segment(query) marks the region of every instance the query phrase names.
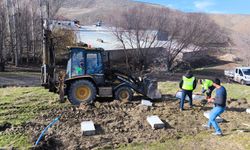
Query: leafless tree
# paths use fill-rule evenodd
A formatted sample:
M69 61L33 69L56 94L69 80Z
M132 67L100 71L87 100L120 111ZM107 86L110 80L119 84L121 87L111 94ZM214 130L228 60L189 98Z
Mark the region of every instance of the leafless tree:
M21 0L23 1L15 0L4 0L0 2L0 45L0 52L1 62L3 59L7 60L11 59L13 63L17 66L24 63L23 60L26 60L27 65L31 56L33 61L37 61L41 55L43 34L42 35L42 30L41 26L42 22L40 15L41 15L40 10L40 4L44 3L48 3L48 9L50 16L48 19L52 19L56 14L59 9L63 4L64 0Z
M67 29L62 29L58 28L58 29L53 30L52 34L53 42L54 47L56 51L55 55L56 55L58 59L62 58L66 55L68 58L68 53L67 46L74 45L76 42L76 37L74 31Z
M162 9L158 9L146 6L142 4L138 7L134 7L121 12L121 14L117 16L111 18L114 18L111 23L113 27L112 30L117 39L122 45L124 50L124 55L125 53L127 67L132 66L136 67L135 69L142 71L147 65L147 57L148 51L144 50L159 47L161 47L165 44L157 39L161 24L159 22L162 18L160 17ZM132 60L129 60L129 53L128 49L134 49L133 54L134 56ZM168 11L166 8L164 11Z
M215 23L205 14L189 14L183 15L183 14L170 19L169 16L165 16L166 18L166 22L162 24L162 30L165 30L168 34L168 39L166 44L164 47L165 50L162 55L168 71L172 71L175 67L179 65L179 61L176 61L179 54L186 52L191 52L195 55L198 52L202 50L208 50L218 44L222 45L226 45L228 39L226 34L223 29L222 29Z
M4 52L6 32L6 14L5 14L3 2L0 2L0 71L3 71L4 69L4 56L5 58L4 53L6 52Z
M114 26L113 31L114 34L123 46L125 52L126 58L126 63L136 65L129 61L127 56L128 50L126 49L135 49L134 57L138 65L137 65L141 71L146 64L147 60L147 51L144 49L151 49L157 47L161 47L165 50L160 54L158 59L162 61L166 66L168 71L170 71L179 65L177 58L180 54L187 50L191 52L197 52L201 50L206 50L215 43L225 42L225 37L222 37L225 35L218 25L213 22L209 17L204 14L185 14L177 12L172 12L167 9L151 8L150 9L143 5L139 7L135 7L122 12L120 16L115 18L112 25ZM159 39L159 35L162 32L164 36L163 39Z

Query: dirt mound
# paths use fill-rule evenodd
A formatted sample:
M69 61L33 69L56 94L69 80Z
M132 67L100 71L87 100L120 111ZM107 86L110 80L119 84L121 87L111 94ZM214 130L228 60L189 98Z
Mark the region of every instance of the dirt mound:
M43 129L55 118L64 112L64 114L60 121L50 128L38 146L33 149L49 149L53 147L55 149L83 149L104 148L111 149L116 148L122 145L126 145L130 143L146 143L156 141L164 142L165 140L172 139L178 139L186 135L196 135L204 129L200 126L208 121L203 115L203 112L211 109L213 107L211 106L200 107L199 102L194 102L196 106L192 110L190 109L183 112L178 112L179 101L172 98L165 97L167 100L159 102L155 102L153 107L139 106L140 102L123 103L118 101L108 102L96 102L94 107L71 107L60 109L56 109L52 110L48 113L42 114L33 121L27 124L24 128L27 130L30 137L34 143ZM221 125L223 130L230 131L240 126L239 119L245 120L250 119L246 113L242 111L237 111L244 105L248 105L247 101L241 99L241 102L231 108L237 107L239 109L230 109L221 116L226 118L226 122ZM80 122L91 120L95 123L95 125L97 132L95 136L83 136L80 131ZM152 130L150 126L146 121L146 117L150 115L158 115L166 125L165 129ZM235 103L230 100L230 104Z
M56 110L52 110L49 114L43 115L36 119L37 123L33 124L29 131L32 139L37 139L42 129L44 129L47 124L63 112L65 112L59 123L55 125L50 129L38 148L46 148L51 146L55 147L54 143L59 143L57 148L72 149L90 149L98 147L99 148L115 148L122 144L137 142L164 141L164 139L179 139L179 132L187 133L191 135L197 134L201 129L199 128L201 123L196 120L206 120L202 116L199 109L192 110L181 113L178 110L179 101L167 101L155 103L154 107L139 106L139 102L127 103L122 103L118 101L113 102L106 102L102 103L96 102L94 107L89 107L84 110L76 107L71 107L66 109ZM93 136L82 136L80 132L80 122L90 120L94 121L97 132L97 134ZM152 130L150 126L146 121L146 117L150 115L158 115L166 125L165 129Z

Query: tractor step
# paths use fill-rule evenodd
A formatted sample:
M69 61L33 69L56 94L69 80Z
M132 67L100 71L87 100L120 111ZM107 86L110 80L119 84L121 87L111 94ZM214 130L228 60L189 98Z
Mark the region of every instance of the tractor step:
M113 92L112 87L99 87L99 96L102 97L113 97Z

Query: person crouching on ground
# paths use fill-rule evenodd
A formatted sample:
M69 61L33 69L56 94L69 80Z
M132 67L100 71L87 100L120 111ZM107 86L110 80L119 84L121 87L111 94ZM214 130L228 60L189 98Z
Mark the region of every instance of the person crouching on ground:
M216 117L223 113L225 109L226 106L227 92L225 88L226 87L221 86L221 83L219 79L215 79L213 83L213 85L216 89L216 94L215 98L212 98L208 99L208 102L213 102L215 106L212 110L209 116L209 120L207 124L202 126L208 129L212 126L211 125L214 127L215 131L214 135L222 135L222 132L217 122L216 121Z
M189 99L189 104L191 109L193 107L192 100L192 94L194 89L196 88L197 82L196 78L195 78L191 72L192 71L187 71L187 72L182 78L182 79L179 84L180 89L182 89L182 94L180 104L180 111L183 111L184 109L184 103L186 95L188 95Z
M206 97L207 95L206 99L210 99L211 97L211 95L213 91L215 88L213 85L213 81L208 79L200 79L199 82L202 86L202 93L205 93L206 91Z

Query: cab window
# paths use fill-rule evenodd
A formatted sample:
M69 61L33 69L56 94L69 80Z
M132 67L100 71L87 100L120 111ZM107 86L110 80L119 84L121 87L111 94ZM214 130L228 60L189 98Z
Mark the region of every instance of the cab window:
M89 53L86 55L87 63L87 74L98 74L103 73L102 66L101 56L100 53Z
M241 76L243 76L243 74L241 70L239 70L240 77Z
M72 53L71 62L72 69L71 67L72 72L72 76L79 76L84 74L85 72L85 64L84 55L83 51L76 51Z

